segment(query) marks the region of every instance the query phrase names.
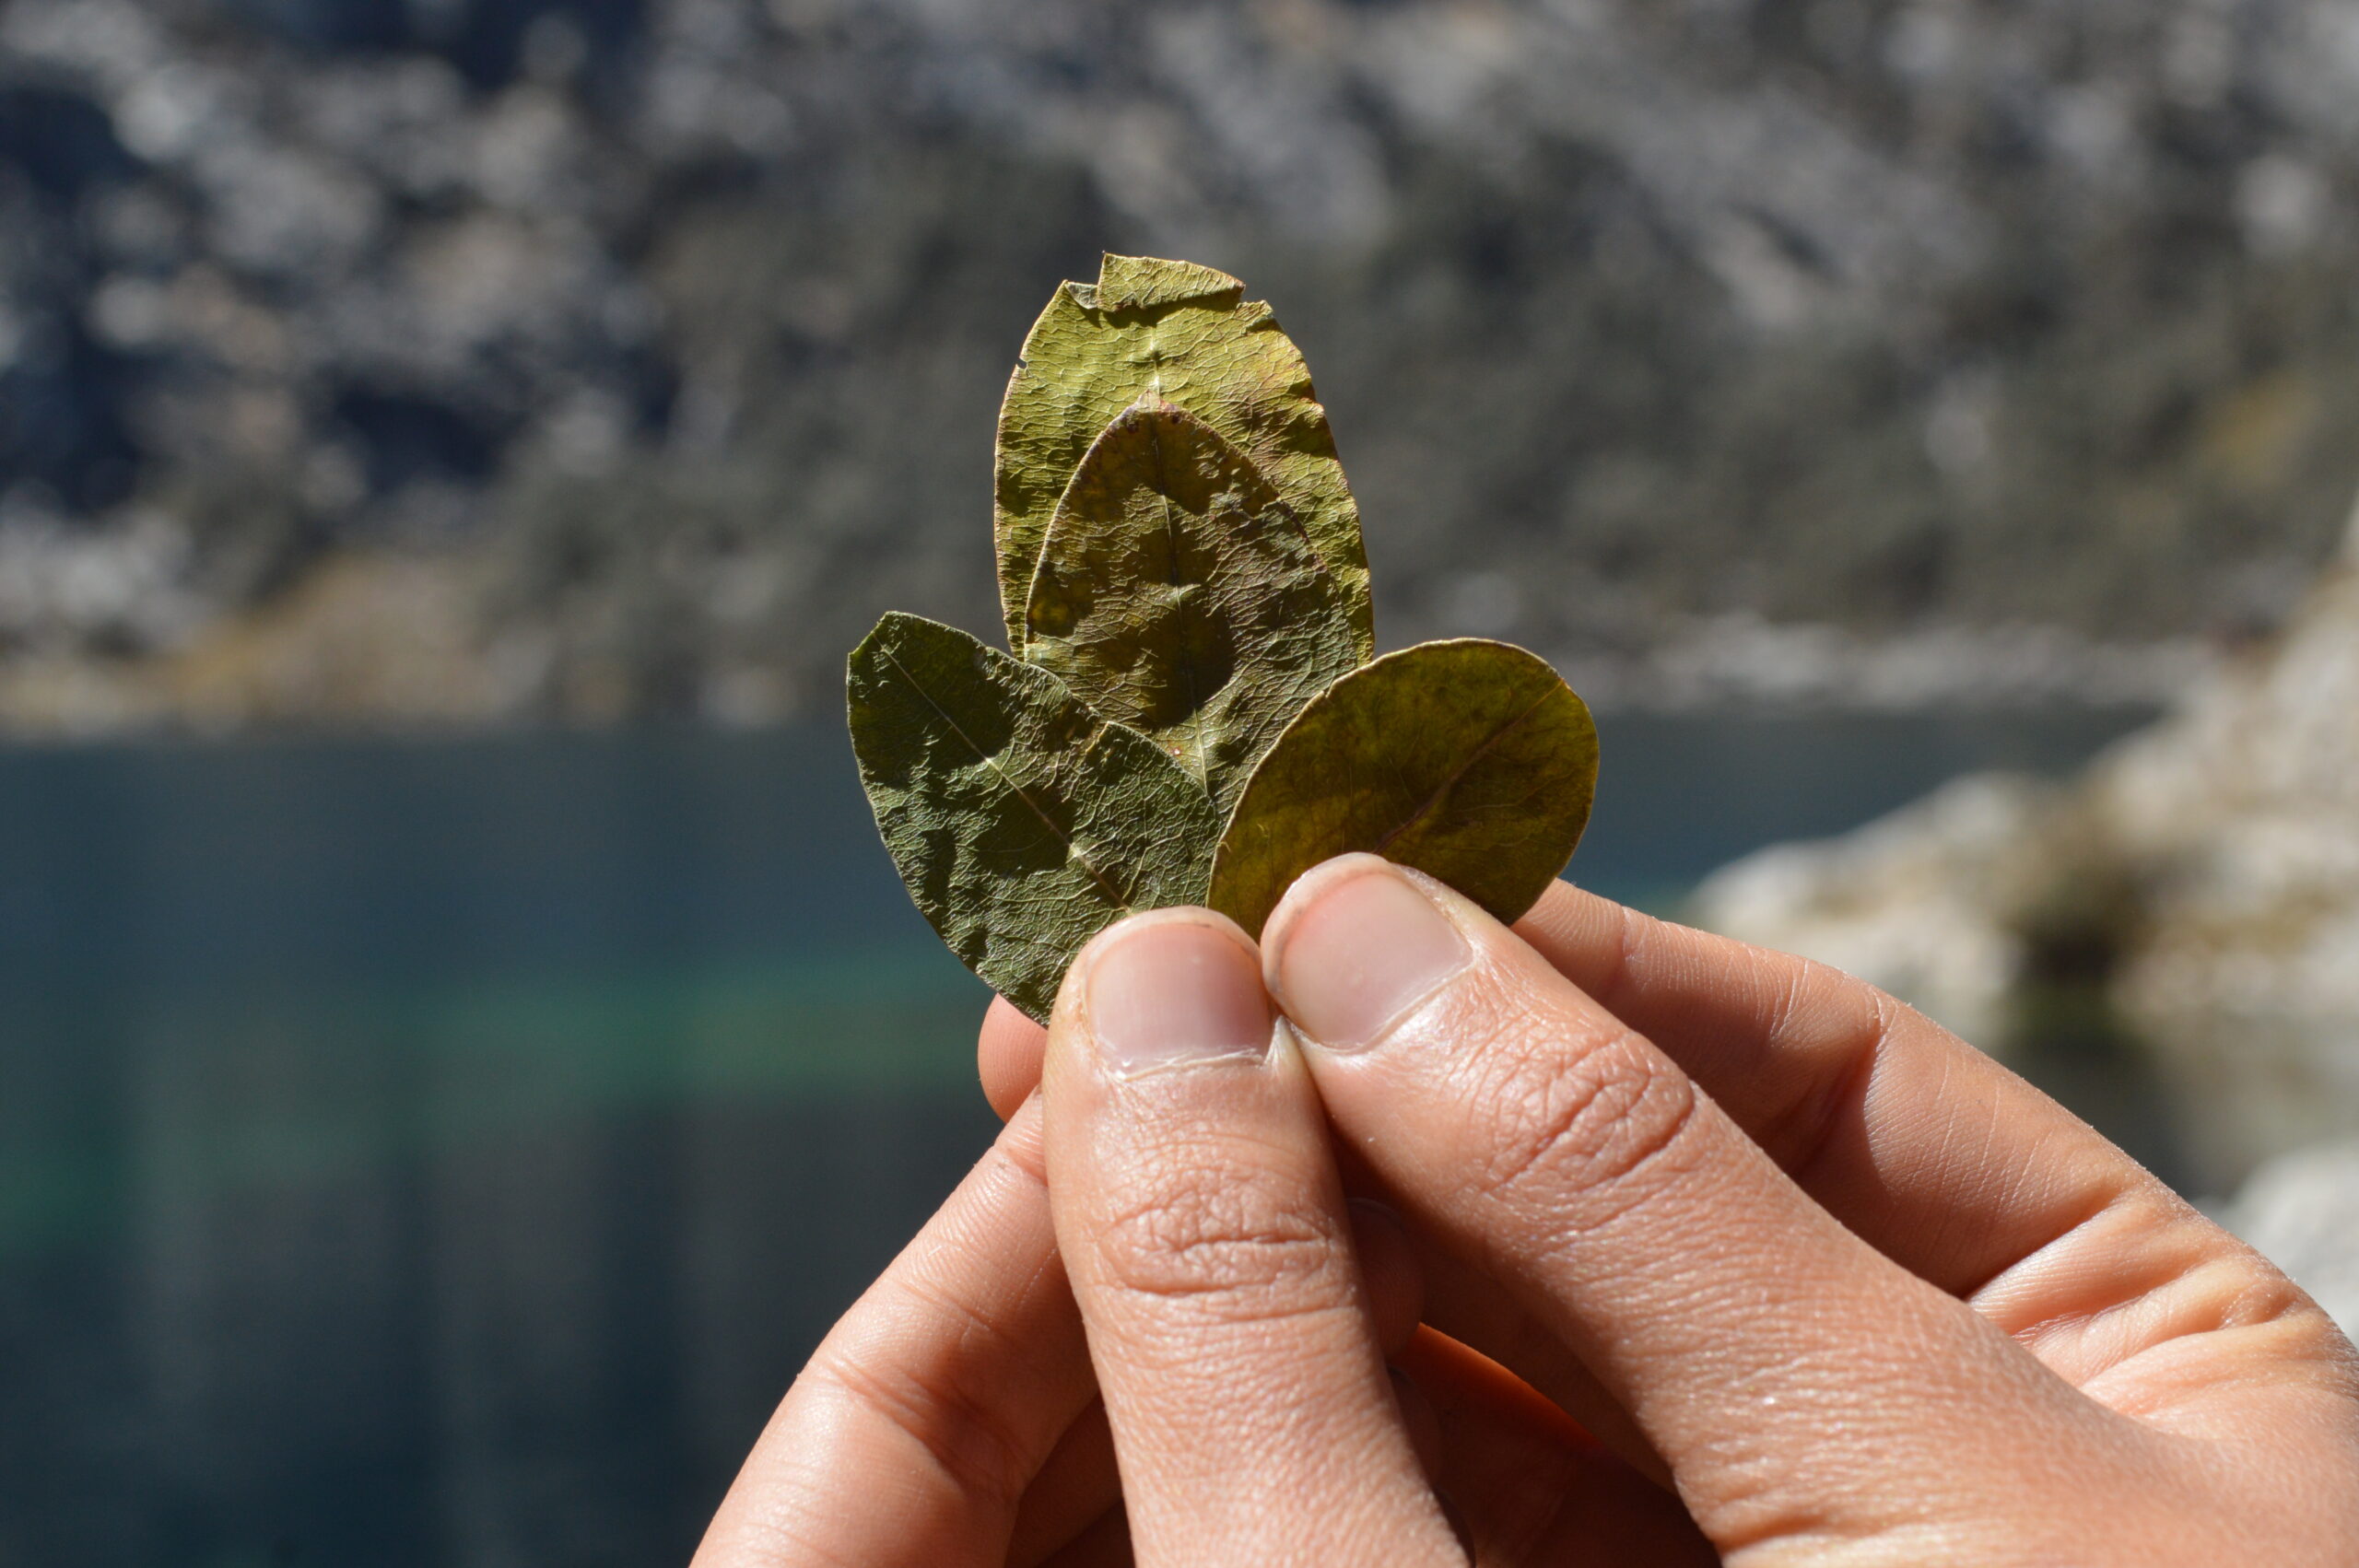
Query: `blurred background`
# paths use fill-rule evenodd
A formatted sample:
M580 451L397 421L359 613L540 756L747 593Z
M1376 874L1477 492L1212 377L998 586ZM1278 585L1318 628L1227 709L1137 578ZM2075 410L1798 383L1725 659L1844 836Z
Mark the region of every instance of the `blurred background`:
M2351 0L1174 0L1147 8L938 0L0 0L0 1564L512 1568L679 1562L802 1357L990 1138L970 1056L983 995L912 912L869 823L840 724L841 656L887 607L994 631L989 489L996 401L1031 317L1106 248L1215 263L1273 302L1316 373L1365 515L1381 642L1492 634L1547 654L1600 710L1605 756L1596 820L1569 875L1611 895L1836 962L1896 989L2041 1082L2359 1317L2359 9Z

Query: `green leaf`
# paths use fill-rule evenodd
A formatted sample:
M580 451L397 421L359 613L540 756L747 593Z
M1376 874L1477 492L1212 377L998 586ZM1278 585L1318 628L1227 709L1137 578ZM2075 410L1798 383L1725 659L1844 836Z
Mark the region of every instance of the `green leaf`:
M1230 815L1214 861L1209 905L1257 934L1286 889L1305 870L1351 850L1372 852L1433 875L1507 921L1522 915L1568 861L1590 811L1599 748L1589 709L1542 659L1502 642L1463 639L1424 644L1383 658L1345 676L1306 708L1263 758Z
M1025 652L1025 614L1038 562L1059 500L1085 453L1108 424L1141 397L1152 394L1194 414L1246 453L1292 509L1344 592L1359 658L1374 648L1367 569L1356 509L1303 358L1263 302L1244 300L1241 282L1210 268L1172 261L1108 255L1097 284L1065 283L1031 329L1005 395L1000 419L995 488L1000 583L1011 649Z
M1137 729L1170 753L1225 813L1263 752L1305 703L1358 663L1346 597L1291 511L1253 462L1203 421L1176 405L1150 398L1119 415L1085 455L1055 514L1030 591L1025 657L1058 675L1097 713Z
M886 615L850 657L847 681L851 731L862 778L885 841L916 904L961 961L1028 1014L1044 1022L1069 961L1096 931L1133 910L1201 901L1218 820L1203 790L1168 755L1138 732L1097 717L1053 675L988 648L961 630L898 612Z

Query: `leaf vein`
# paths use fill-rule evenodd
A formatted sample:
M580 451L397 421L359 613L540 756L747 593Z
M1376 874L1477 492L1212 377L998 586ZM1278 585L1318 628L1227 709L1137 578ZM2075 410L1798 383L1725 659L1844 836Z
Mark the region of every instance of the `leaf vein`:
M1501 739L1531 718L1555 693L1544 688L1541 695L1524 709L1497 727L1466 755L1465 759L1442 780L1417 810L1382 836L1373 851L1381 856L1391 845L1410 828L1433 813L1449 792Z
M1110 885L1106 878L1034 797L1002 766L997 758L978 743L898 658L890 648L879 649L885 659L947 727L1012 794L1023 802L1104 894L1117 907L1127 907L1128 900ZM1101 721L1092 732L1091 744L1105 730Z

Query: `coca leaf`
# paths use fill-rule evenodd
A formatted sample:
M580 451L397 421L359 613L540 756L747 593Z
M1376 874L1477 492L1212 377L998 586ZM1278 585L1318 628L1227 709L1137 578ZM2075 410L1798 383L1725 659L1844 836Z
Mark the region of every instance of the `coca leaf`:
M1056 511L1029 592L1026 659L1057 674L1098 714L1138 729L1165 748L1225 812L1262 754L1303 705L1358 662L1346 594L1311 544L1294 513L1250 460L1198 417L1169 403L1146 399L1116 416L1084 457Z
M1133 910L1201 901L1218 820L1203 790L1169 755L1140 733L1096 715L1052 674L1013 659L945 625L898 613L886 615L849 658L849 720L861 775L884 839L916 904L952 950L973 971L1031 1016L1044 1021L1072 956L1100 929Z
M1436 876L1505 921L1522 915L1571 858L1591 807L1598 761L1597 737L1588 708L1542 659L1505 643L1466 638L1424 644L1380 659L1344 676L1303 709L1264 757L1231 812L1213 864L1209 903L1256 934L1288 886L1304 872L1336 854L1367 850Z
M1344 593L1358 655L1365 659L1373 646L1367 569L1356 509L1303 358L1263 302L1244 300L1242 284L1227 275L1187 263L1109 255L1097 284L1065 283L1033 326L1009 383L1001 413L995 479L995 520L1001 591L1011 649L1026 652L1026 610L1040 555L1057 507L1086 452L1109 423L1142 397L1156 396L1194 414L1250 458L1294 512Z

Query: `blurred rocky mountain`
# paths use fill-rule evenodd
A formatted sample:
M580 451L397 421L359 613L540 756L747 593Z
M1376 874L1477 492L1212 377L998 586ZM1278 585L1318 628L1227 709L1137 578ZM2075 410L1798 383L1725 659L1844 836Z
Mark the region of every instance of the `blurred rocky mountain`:
M0 718L35 731L133 722L702 716L750 722L833 705L842 650L888 604L990 628L989 451L995 402L1024 329L1060 277L1091 275L1100 247L1217 263L1273 299L1319 373L1367 521L1384 640L1480 631L1536 646L1605 700L1829 697L1882 703L2153 692L2182 679L2199 644L2267 629L2325 558L2359 458L2359 5L2351 0L1177 0L1145 8L944 0L6 0L0 7Z

